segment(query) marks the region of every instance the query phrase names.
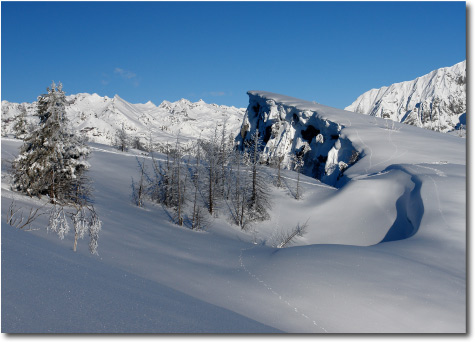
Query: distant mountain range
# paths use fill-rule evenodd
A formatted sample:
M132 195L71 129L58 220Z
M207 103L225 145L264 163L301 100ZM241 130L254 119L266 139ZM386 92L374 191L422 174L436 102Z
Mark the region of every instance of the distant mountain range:
M441 132L448 132L465 126L466 122L466 60L451 67L440 68L414 80L393 84L389 86L370 90L361 95L349 106L345 110L388 119Z
M112 98L106 96L102 97L96 94L79 93L67 96L66 112L73 129L80 131L86 135L90 141L109 145L113 144L117 130L123 128L132 137L138 137L144 144L151 134L156 143L173 142L179 136L181 140L190 140L211 135L217 125L221 125L226 122L228 132L235 136L239 130L245 112L244 108L229 107L224 105L208 104L201 100L194 103L184 99L175 102L163 101L158 107L150 101L144 104L131 104L117 95ZM38 122L38 118L34 115L38 103L13 103L6 101L2 101L2 135L14 133L12 129L16 118L22 111L26 111L28 121L34 123Z
M195 140L201 136L208 137L212 135L216 126L226 123L228 134L235 137L239 134L242 123L250 118L246 113L246 109L214 104L208 104L201 100L194 103L184 99L175 102L163 101L158 107L150 101L144 104L131 104L117 95L112 98L95 94L81 93L67 96L66 112L73 129L84 133L90 141L105 144L114 145L116 132L123 127L130 137L138 137L144 145L151 135L155 144L171 143L179 137L181 141ZM397 83L390 86L371 90L358 97L346 110L392 120L441 132L449 132L466 126L466 60L453 66L435 70L412 81ZM3 100L2 105L2 135L12 134L15 119L22 111L26 112L27 120L33 124L39 123L35 115L38 103L14 103ZM264 132L266 137L270 132Z

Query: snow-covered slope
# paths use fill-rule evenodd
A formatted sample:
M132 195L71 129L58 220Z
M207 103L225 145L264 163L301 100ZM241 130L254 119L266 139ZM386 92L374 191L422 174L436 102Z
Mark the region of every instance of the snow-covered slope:
M397 123L394 129L386 127L386 120L344 111L281 95L264 92L250 92L250 108L259 105L258 120L249 110L242 135L261 127L264 135L269 124L280 116L298 117L298 122L286 126L267 141L267 149L272 141L282 141L282 151L292 153L293 140L303 139L316 132L307 126L313 123L324 137L329 133L332 143L325 147L336 165L346 157L345 148L358 151L359 159L343 172L337 189L302 175L303 199L296 200L288 194L295 188L296 172L284 170L284 188L271 188L273 207L270 220L259 223L252 231L244 232L229 222L224 202L207 231L199 232L173 225L164 209L147 202L145 208L137 208L130 201L130 179L137 176L137 164L133 152L121 153L108 146L92 144L90 173L95 185L95 207L104 224L99 243L99 257L89 256L86 243L81 240L76 255L71 251L73 236L60 240L45 231L47 217L43 216L34 223L35 231L14 231L5 218L12 199L26 207L42 205L41 201L9 191L8 160L16 155L21 142L2 138L2 284L2 332L208 332L379 333L462 333L466 331L466 181L465 139ZM308 220L307 232L289 248L272 248L274 236ZM266 169L270 176L276 170Z
M67 96L68 104L66 108L67 115L71 122L73 128L86 134L90 141L106 144L114 144L115 132L123 126L126 132L133 137L139 137L144 145L151 134L155 143L162 143L175 140L178 134L183 140L196 139L201 135L205 136L212 133L216 124L226 123L229 131L236 132L241 123L244 109L213 104L208 104L201 100L195 103L184 99L174 102L163 101L158 107L150 101L144 104L132 104L117 96L112 98L91 94L81 93ZM15 117L25 108L30 122L37 122L36 118L32 116L36 110L36 103L11 103L4 100L2 104L2 134L11 134Z
M370 90L358 97L346 110L378 117L391 119L391 120L442 132L448 132L466 124L466 60L451 67L440 68L414 80L393 84L388 87Z

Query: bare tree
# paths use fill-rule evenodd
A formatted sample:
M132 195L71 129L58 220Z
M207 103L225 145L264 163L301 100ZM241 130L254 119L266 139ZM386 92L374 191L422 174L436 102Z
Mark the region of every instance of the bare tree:
M278 171L277 173L277 177L275 180L275 186L280 187L282 187L282 183L281 172L282 164L284 160L285 156L282 152L277 152L275 148L274 149L274 153L272 154L271 161L271 165L276 166Z
M200 165L201 161L201 150L199 141L195 145L196 150L195 155L195 166L193 172L192 180L194 188L193 208L192 219L192 223L191 225L192 229L198 229L200 226L200 221L201 216L200 209L198 202L199 196L198 198L201 175L201 169Z
M143 159L141 163L137 157L136 158L139 167L140 177L138 183L135 182L133 178L132 179L132 197L134 204L140 207L144 207L144 203L143 199L145 194L146 188L146 180L147 176L146 171L145 160Z
M219 150L218 146L217 125L215 128L214 135L205 140L201 140L202 144L203 158L206 164L207 172L208 201L207 205L209 213L213 215L217 194L217 184L218 154Z
M130 139L124 128L124 124L123 123L120 130L119 128L116 132L115 139L117 148L123 152L127 151L129 145L129 141Z
M299 223L292 229L286 232L281 232L277 237L274 242L273 246L279 248L284 248L289 246L294 243L296 237L298 236L302 237L307 231L308 223L308 218L307 221L302 225Z
M40 211L46 204L39 208L33 209L35 208L30 208L28 214L24 214L22 207L18 207L13 199L8 209L6 218L7 220L7 224L19 229L22 229L29 226L32 223L40 216L46 214Z
M297 181L296 186L295 199L301 199L302 193L301 195L300 184L300 176L301 170L304 164L304 163L303 159L301 155L296 155L294 159L294 170L296 170L297 174Z
M261 166L261 160L263 156L262 151L262 141L260 138L257 129L251 136L251 140L247 142L248 163L251 169L251 187L249 193L250 196L248 200L247 206L249 218L253 221L267 220L269 217L267 210L271 208L270 196L267 185L260 170Z
M179 144L178 137L177 137L175 150L174 157L174 177L176 184L175 189L176 187L176 191L173 196L176 197L176 206L177 224L181 227L183 224L183 216L182 214L183 210L183 206L185 195L185 191L186 179L182 181L182 164L181 166L182 160L182 150Z

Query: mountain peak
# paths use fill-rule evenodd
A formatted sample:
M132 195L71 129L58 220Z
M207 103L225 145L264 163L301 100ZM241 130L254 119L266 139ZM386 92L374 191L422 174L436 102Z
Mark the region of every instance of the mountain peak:
M437 131L446 132L459 128L463 124L461 117L465 118L466 108L466 60L451 66L434 70L427 74L410 81L401 82L377 89L372 89L359 96L346 110L378 117L385 118L404 123Z

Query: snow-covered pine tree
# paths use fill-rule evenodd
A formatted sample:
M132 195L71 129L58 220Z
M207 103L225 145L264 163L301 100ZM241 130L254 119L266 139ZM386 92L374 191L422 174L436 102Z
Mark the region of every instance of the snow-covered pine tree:
M82 139L70 131L65 112L66 99L60 82L57 87L53 81L51 88L47 88L47 93L38 97L38 106L36 115L40 118L39 127L27 136L18 156L12 164L13 168L14 188L31 196L49 195L52 202L60 201L65 202L74 201L75 186L77 189L77 182L89 166L86 160L89 150Z
M12 128L14 133L15 138L19 139L23 139L22 140L26 138L28 134L28 128L29 126L27 121L26 120L26 111L25 107L21 107L20 112L20 114L15 118L15 122Z

